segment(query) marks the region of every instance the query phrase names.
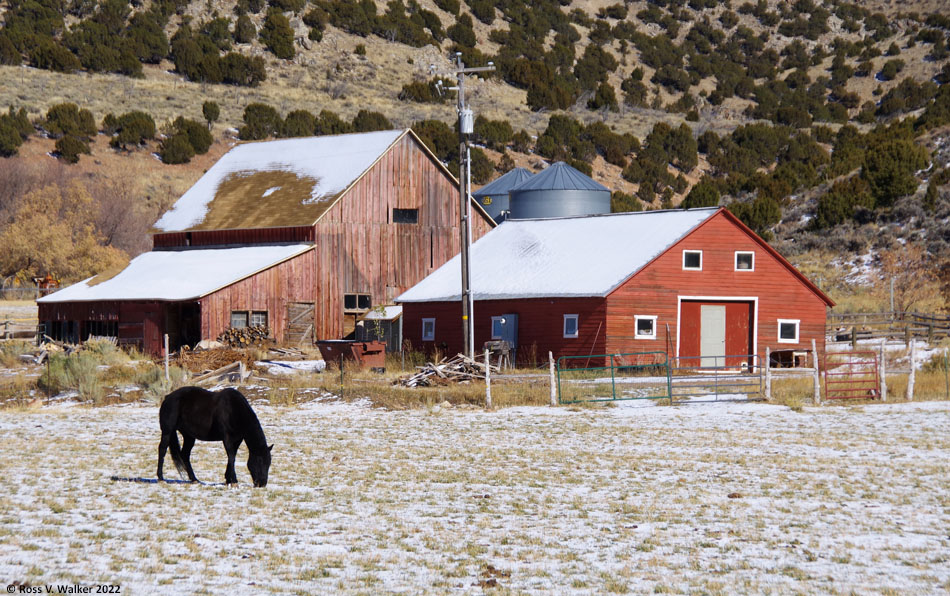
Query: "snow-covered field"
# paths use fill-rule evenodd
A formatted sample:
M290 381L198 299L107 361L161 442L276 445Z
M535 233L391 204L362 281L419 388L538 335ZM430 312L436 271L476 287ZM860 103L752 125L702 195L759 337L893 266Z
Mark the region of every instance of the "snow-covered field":
M785 593L930 594L950 591L950 402L823 407L795 412L780 406L747 403L668 406L626 401L614 408L513 408L490 413L455 408L388 412L358 404L318 403L286 408L256 406L275 454L267 489L251 489L243 447L239 455L239 486L112 482L110 476L154 478L158 438L156 406L68 407L0 411L0 581L43 584L120 585L123 594L410 593L481 593L487 585L519 593ZM219 444L199 443L193 457L199 479L222 482L226 454Z

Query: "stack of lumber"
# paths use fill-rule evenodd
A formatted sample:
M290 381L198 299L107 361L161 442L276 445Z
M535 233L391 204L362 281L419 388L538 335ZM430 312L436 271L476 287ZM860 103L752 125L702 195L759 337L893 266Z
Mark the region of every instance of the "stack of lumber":
M235 328L230 328L224 331L217 339L221 342L234 347L246 347L254 345L261 345L267 341L269 336L269 329L265 326L251 326L253 327Z
M423 366L417 367L419 372L397 380L398 384L409 387L440 385L468 382L474 379L485 379L485 364L469 358L462 354L458 354L452 358L444 358L438 363L430 362ZM499 370L497 366L491 365L490 370L492 374L497 374Z

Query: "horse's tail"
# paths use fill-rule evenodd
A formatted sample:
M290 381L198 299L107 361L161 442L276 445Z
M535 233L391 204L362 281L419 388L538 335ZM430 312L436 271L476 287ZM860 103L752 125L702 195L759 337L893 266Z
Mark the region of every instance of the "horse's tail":
M172 460L180 476L185 477L187 470L181 454L181 450L178 438L178 432L173 429L169 441L169 449Z
M178 415L179 400L173 397L178 397L171 394L164 399L160 408L160 424L162 432L168 434L168 445L171 457L180 476L184 477L187 473L187 469L183 460L176 427ZM174 399L167 399L172 396Z

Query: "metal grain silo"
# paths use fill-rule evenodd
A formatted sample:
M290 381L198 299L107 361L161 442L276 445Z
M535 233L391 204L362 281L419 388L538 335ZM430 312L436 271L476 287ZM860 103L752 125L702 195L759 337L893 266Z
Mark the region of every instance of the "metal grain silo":
M501 223L507 217L509 208L509 190L533 176L531 172L524 168L515 168L472 193L473 198L483 207L496 223Z
M579 171L563 162L557 162L510 190L509 219L524 219L602 214L610 213L610 190Z

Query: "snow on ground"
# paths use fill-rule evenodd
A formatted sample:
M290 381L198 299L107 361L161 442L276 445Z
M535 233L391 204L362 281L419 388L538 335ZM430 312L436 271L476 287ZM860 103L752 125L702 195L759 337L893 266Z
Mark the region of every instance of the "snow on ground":
M517 593L877 593L930 594L950 591L950 402L806 408L798 413L781 406L744 403L702 404L672 407L641 401L603 408L511 408L489 413L459 409L384 411L360 404L314 403L294 407L256 406L275 455L267 489L250 488L243 447L239 455L239 486L112 482L110 476L154 478L158 438L156 405L1 410L0 576L5 582L119 584L123 594L184 593L480 593L492 583ZM199 479L221 483L226 456L220 444L198 443L193 458Z
M289 361L271 360L254 362L257 365L263 367L267 370L268 374L275 375L288 375L309 372L320 372L326 369L326 361L322 360L307 360Z

